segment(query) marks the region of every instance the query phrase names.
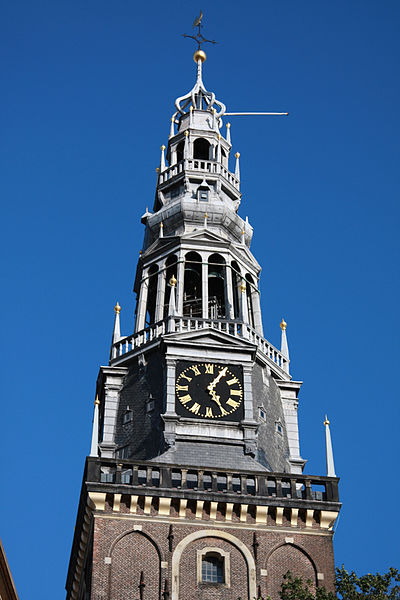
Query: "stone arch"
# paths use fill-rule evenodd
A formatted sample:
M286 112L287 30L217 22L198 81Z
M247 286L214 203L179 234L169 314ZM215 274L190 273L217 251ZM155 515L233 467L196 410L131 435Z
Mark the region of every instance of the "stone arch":
M193 144L193 158L197 159L206 160L210 159L211 148L211 144L207 139L203 138L196 138Z
M304 581L310 579L314 588L317 586L317 569L313 560L304 548L297 544L284 542L274 547L269 553L266 560L267 578L267 592L273 600L278 600L282 581L284 574L290 570L294 576L302 577Z
M153 598L161 599L161 566L162 554L156 542L146 533L138 529L130 529L116 537L111 544L109 554L111 561L109 575L109 597L115 600L134 600L137 596L140 574L143 570L146 590ZM129 579L124 586L124 579L127 578L127 572ZM142 538L141 542L137 543L137 536Z
M248 582L249 598L254 599L257 593L256 586L256 569L254 559L250 551L242 541L228 532L210 529L212 530L204 530L196 531L188 535L177 544L172 557L172 595L171 600L179 600L179 570L180 560L183 552L190 543L205 537L219 538L228 541L239 550L247 564L248 572Z

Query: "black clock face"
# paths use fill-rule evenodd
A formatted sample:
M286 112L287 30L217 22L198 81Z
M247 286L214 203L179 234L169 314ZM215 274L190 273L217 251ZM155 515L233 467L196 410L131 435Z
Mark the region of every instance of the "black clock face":
M242 367L235 365L227 365L202 362L198 363L178 362L176 376L176 409L178 414L182 416L212 420L233 420L237 421L243 418L243 382Z

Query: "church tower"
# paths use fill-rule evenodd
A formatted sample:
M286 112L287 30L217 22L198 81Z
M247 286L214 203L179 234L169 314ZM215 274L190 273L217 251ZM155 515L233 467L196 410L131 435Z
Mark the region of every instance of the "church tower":
M134 284L137 300L134 332L121 336L120 307L117 302L109 364L100 368L94 412L91 452L86 461L66 588L68 600L251 600L270 596L277 600L283 575L288 571L334 590L333 526L340 508L328 423L326 418L328 476L306 476L300 451L297 412L301 382L292 380L285 322L281 322L281 350L277 349L264 337L259 287L261 267L250 250L253 228L239 213L241 200L239 154L231 155L230 124L224 122L226 107L204 86L202 71L206 55L200 48L194 55L197 70L194 88L176 100L167 147L162 146L153 208L141 217L145 232Z

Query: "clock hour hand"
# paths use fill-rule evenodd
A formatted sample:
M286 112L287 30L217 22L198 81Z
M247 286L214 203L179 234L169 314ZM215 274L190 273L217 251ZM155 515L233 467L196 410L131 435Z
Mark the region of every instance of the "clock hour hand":
M223 413L223 409L220 400L220 396L216 394L217 393L213 390L209 393L211 393L211 399L216 402L221 411L221 413Z

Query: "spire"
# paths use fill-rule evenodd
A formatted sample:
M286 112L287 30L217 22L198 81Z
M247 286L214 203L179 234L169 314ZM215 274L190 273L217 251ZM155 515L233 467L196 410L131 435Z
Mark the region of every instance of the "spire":
M175 332L175 321L173 318L176 314L176 310L175 289L177 281L173 274L169 282L170 288L170 292L168 312L169 321L168 326L168 332Z
M231 145L231 131L230 133L231 124L228 122L226 125L226 139L229 145L230 143Z
M120 332L120 315L121 307L117 301L115 308L114 306L115 316L114 324L113 337L113 344L119 341L121 337Z
M289 359L289 353L287 339L286 332L287 324L284 320L283 317L280 324L281 332L281 353L285 358Z
M160 166L160 170L161 172L165 171L166 166L165 161L165 149L166 149L165 145L162 145L161 148L161 155Z
M326 457L327 473L327 477L336 477L335 470L332 445L330 430L329 426L330 424L326 414L324 423L325 427L326 449Z
M240 168L239 163L240 153L238 152L237 151L235 155L236 161L235 172L235 176L239 181L240 179Z
M99 408L100 402L97 394L94 405L94 411L92 431L92 436L91 445L90 456L98 456L98 445L99 423Z

